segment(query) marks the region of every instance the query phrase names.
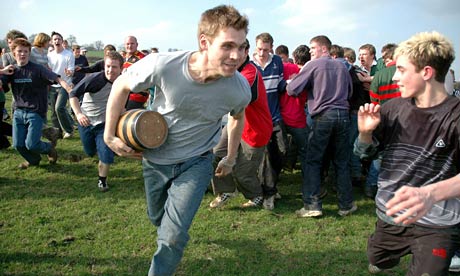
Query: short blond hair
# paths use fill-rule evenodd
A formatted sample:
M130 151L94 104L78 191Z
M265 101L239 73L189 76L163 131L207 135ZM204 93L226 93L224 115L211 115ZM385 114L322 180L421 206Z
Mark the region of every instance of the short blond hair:
M42 48L43 47L48 46L49 41L50 43L51 38L48 34L44 33L40 33L36 35L33 42L33 46Z
M426 66L430 66L435 69L435 80L443 83L445 80L445 76L455 58L455 53L453 45L444 35L434 31L432 32L424 32L416 34L407 40L399 44L395 52L395 58L402 56L406 56L415 67L418 72Z

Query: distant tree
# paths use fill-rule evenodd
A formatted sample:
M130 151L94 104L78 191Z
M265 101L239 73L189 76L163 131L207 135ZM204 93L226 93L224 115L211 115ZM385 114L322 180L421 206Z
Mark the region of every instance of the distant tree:
M94 42L94 47L95 47L97 51L99 51L103 50L104 44L102 41L99 40Z
M6 39L0 39L0 46L3 50L3 48L7 48L9 51L8 46Z
M84 44L80 46L86 47L85 48L89 51L95 51L96 49L94 45L95 44Z
M71 46L75 44L77 44L77 40L75 36L73 35L69 35L70 36L66 39L68 42L70 47Z
M33 44L33 42L35 38L37 35L38 34L32 34L28 37L28 41Z

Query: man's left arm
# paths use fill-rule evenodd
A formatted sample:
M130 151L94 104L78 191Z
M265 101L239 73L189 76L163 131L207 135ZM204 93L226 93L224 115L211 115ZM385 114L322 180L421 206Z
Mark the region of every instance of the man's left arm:
M244 126L245 113L244 110L241 112L228 117L227 132L228 130L228 145L227 156L222 159L217 166L215 173L216 176L221 177L230 174L234 165L235 165L242 134Z

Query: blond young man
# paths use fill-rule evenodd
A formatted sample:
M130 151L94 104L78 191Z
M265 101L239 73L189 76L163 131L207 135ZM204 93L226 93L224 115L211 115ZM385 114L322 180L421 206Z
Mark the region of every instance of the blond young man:
M396 71L392 79L400 86L401 97L387 102L383 106L372 104L361 106L358 115L359 136L355 144L355 153L365 157L372 157L380 152L382 159L376 198L377 214L378 218L375 231L368 240L369 271L373 273L396 266L404 255L412 254L412 260L407 275L447 275L451 258L460 245L460 202L458 198L460 194L459 158L460 150L460 99L448 95L444 87L445 76L455 57L452 44L441 34L434 32L418 34L401 43L396 50Z
M160 148L143 151L143 169L149 219L154 225L158 226L157 249L152 259L149 275L172 275L180 261L189 238L188 231L213 174L212 162L214 158L212 150L219 140L221 131L221 118L229 112L228 131L229 142L227 156L220 161L215 171L215 175L222 176L230 174L236 159L244 123L244 110L251 98L249 84L243 76L235 73L245 56L245 41L248 30L248 19L240 14L234 7L222 5L206 11L202 14L198 27L198 39L199 51L191 51L149 55L131 66L114 82L108 103L104 139L108 146L118 155L130 157L141 157L141 153L136 152L115 136L115 127L130 91L139 92L155 86L155 100L149 108L163 115L168 124L169 131L167 140Z

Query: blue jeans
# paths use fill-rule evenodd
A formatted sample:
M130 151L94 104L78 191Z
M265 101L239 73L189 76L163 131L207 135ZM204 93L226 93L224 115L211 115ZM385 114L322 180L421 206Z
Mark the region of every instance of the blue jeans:
M58 87L51 87L50 94L51 116L52 125L57 128L61 129L67 133L73 133L73 126L74 122L66 107L68 100L69 96L65 89Z
M378 159L372 160L367 177L365 185L366 187L377 186L378 179L380 168L381 163L381 159L379 157Z
M302 177L303 181L305 182L306 159L307 142L307 138L308 128L297 128L291 127L286 125L286 132L291 135L295 145L296 146L298 155L300 160Z
M38 113L21 109L15 109L13 116L13 145L18 151L24 159L32 165L38 165L41 159L41 154L48 154L51 149L51 144L46 142L41 141L43 123L45 119L38 114Z
M84 151L87 155L92 157L97 153L100 161L105 164L113 164L114 160L114 154L112 150L105 144L103 137L105 123L94 126L91 125L87 127L84 127L78 124L78 128Z
M322 202L320 198L321 175L321 171L323 160L330 142L334 149L334 155L331 159L334 165L336 173L336 179L339 209L346 210L352 208L353 198L349 166L350 150L349 133L350 123L350 119L348 110L332 109L312 117L314 123L310 129L307 145L305 181L302 187L303 201L306 209L313 210L322 210Z
M214 155L210 152L191 158L183 163L168 165L161 165L155 164L145 159L143 161L143 168L144 180L148 211L149 218L154 225L158 226L157 233L157 249L153 256L148 276L155 275L172 275L180 261L182 257L184 249L189 239L188 231L191 225L193 219L199 207L205 192L213 175L213 169L212 162Z
M358 131L357 114L355 113L351 113L350 118L350 149L351 153L350 158L350 164L351 174L352 178L361 178L362 172L361 160L360 160L359 156L353 154L354 141L355 141L358 136L359 132Z

